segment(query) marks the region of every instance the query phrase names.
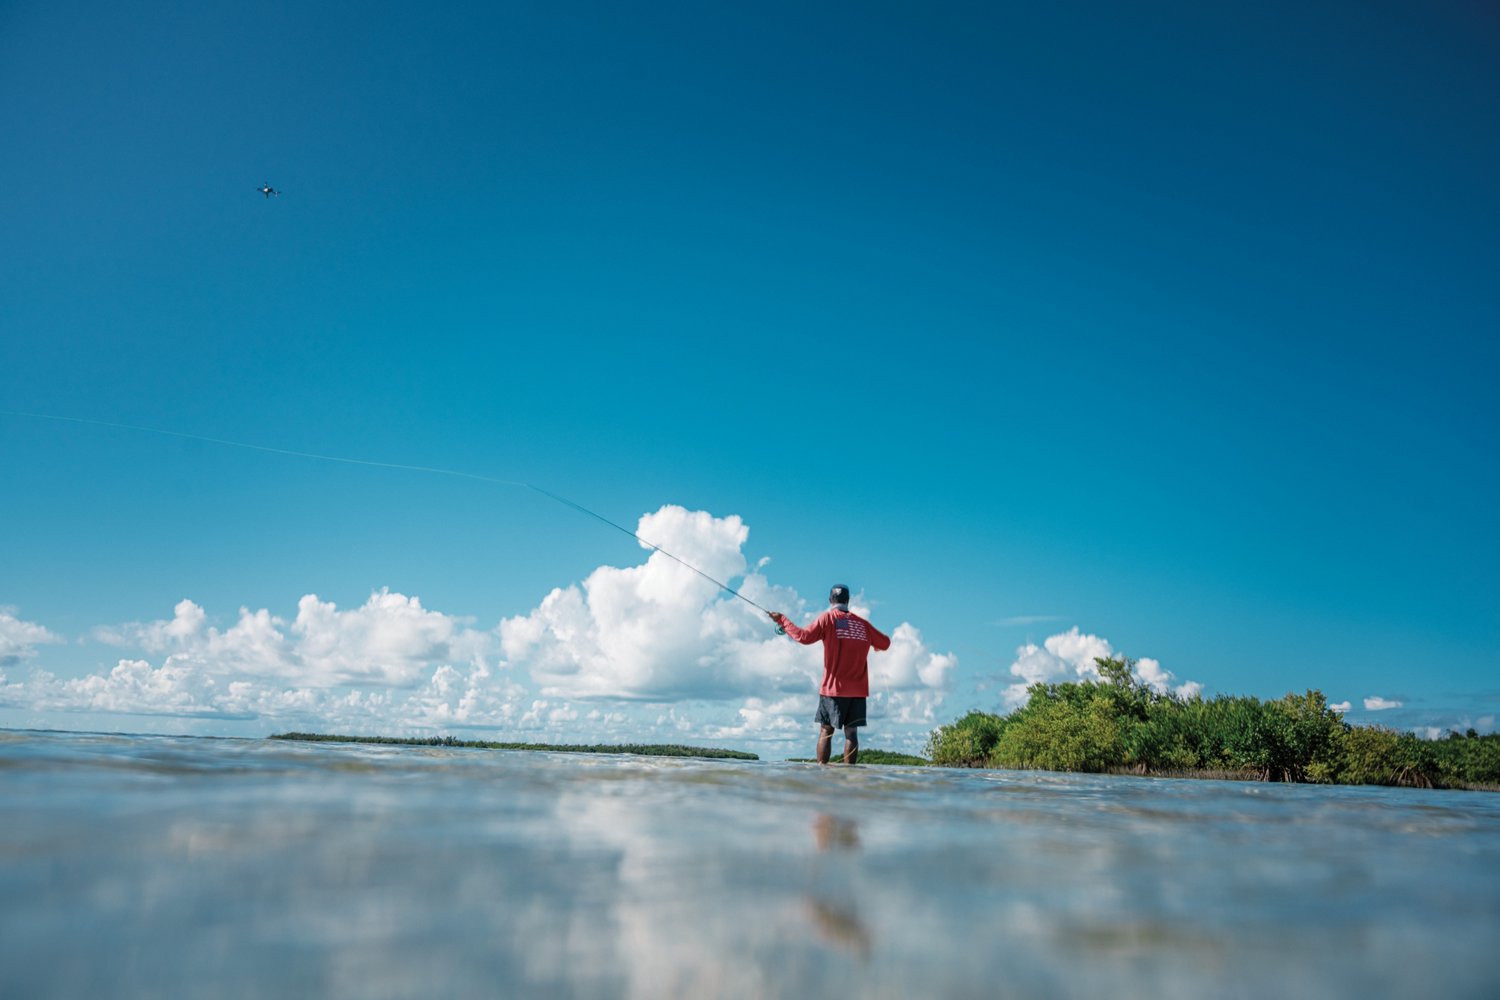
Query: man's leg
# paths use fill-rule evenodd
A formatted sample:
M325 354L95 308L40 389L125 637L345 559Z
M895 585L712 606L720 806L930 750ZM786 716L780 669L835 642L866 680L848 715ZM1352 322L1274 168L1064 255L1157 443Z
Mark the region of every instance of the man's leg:
M845 744L843 759L844 764L857 764L858 752L858 734L857 727L851 725L844 728Z
M819 764L828 764L831 752L831 742L834 731L833 727L823 723L820 728L820 734L817 742L816 759Z

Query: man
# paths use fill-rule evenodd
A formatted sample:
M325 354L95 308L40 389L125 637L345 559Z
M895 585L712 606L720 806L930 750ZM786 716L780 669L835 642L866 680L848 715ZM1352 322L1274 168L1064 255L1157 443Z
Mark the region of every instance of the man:
M816 720L820 727L816 756L820 764L828 764L834 730L842 727L845 737L843 763L855 764L858 756L857 727L866 725L866 699L868 695L867 655L870 649L887 650L891 640L865 619L849 610L850 591L846 585L836 585L830 590L829 607L808 629L799 628L780 612L767 613L792 638L803 645L823 641L824 671Z

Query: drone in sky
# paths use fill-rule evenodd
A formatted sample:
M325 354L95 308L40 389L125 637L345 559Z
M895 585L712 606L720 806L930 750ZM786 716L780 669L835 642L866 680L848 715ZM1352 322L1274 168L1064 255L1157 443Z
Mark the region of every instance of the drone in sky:
M282 193L272 187L268 184L264 184L260 188L256 189L267 198Z

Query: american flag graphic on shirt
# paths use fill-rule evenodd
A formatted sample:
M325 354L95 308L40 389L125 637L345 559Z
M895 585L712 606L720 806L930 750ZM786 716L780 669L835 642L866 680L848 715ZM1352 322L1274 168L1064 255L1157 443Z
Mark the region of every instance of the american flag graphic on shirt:
M840 617L835 620L835 634L836 638L869 642L868 632L863 621L853 617Z

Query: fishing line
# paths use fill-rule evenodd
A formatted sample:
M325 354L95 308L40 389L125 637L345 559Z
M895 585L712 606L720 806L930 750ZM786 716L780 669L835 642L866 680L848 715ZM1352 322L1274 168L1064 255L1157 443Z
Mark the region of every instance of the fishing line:
M0 410L7 415L112 428L171 437L243 449L328 462L447 476L528 489L616 529L693 572L723 590L767 614L768 610L728 585L710 576L692 564L639 535L634 531L574 501L530 483L435 467L383 462L280 448L189 433L95 419L9 410Z

